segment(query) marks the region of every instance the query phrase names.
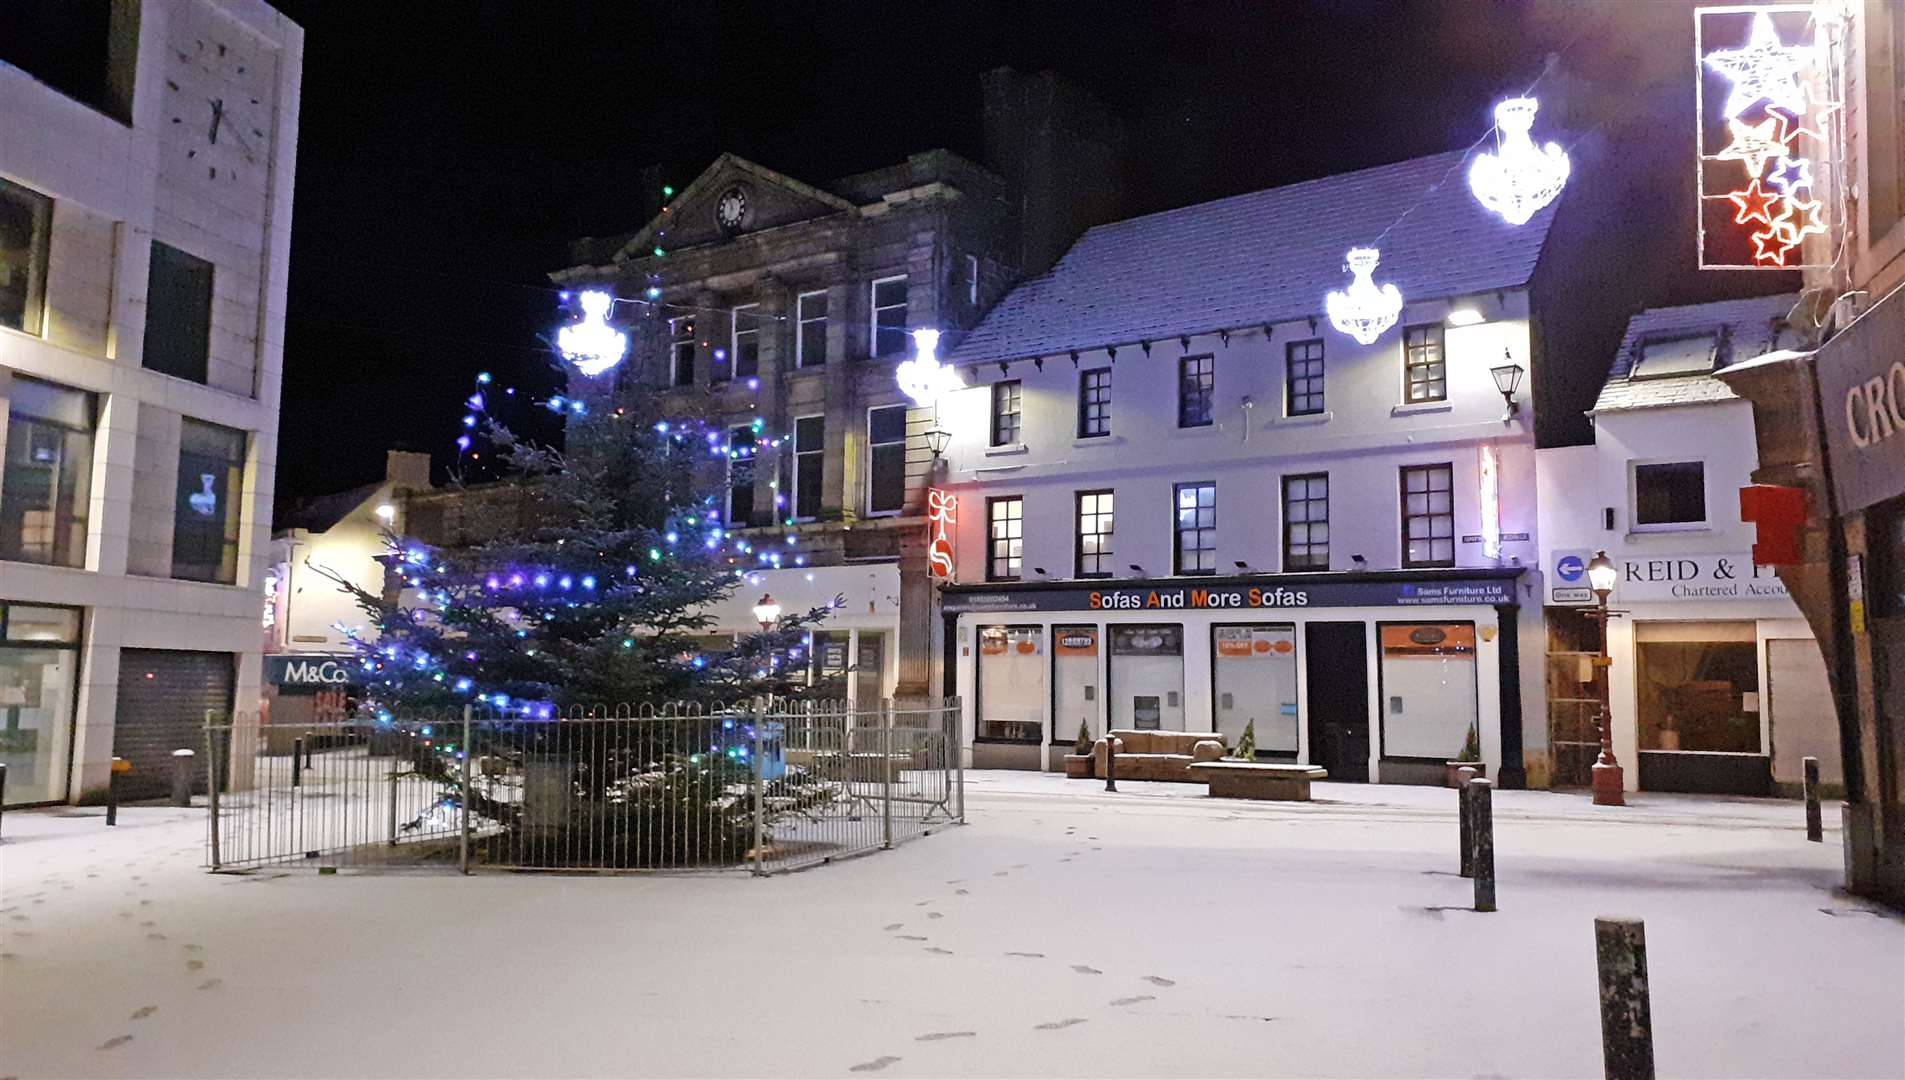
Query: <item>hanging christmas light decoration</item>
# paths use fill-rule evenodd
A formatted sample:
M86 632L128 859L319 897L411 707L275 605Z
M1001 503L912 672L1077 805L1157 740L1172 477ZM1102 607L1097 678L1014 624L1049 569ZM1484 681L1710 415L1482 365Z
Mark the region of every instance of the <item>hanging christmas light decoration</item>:
M559 330L557 342L558 350L584 376L595 377L615 367L626 355L628 344L627 335L609 325L607 319L614 300L610 293L599 290L586 290L578 296L583 318Z
M1714 50L1701 58L1705 65L1727 76L1733 85L1722 110L1727 118L1737 117L1762 99L1794 113L1803 113L1806 107L1805 94L1798 74L1808 59L1809 48L1783 45L1767 11L1762 10L1754 13L1750 38L1744 48Z
M1371 344L1398 319L1404 301L1393 282L1378 287L1371 277L1381 254L1376 248L1350 248L1346 255L1346 266L1354 277L1346 290L1329 292L1326 297L1326 311L1333 326L1362 344Z
M1570 163L1566 152L1554 141L1538 148L1529 136L1539 103L1532 97L1516 97L1499 103L1494 111L1498 141L1497 152L1480 154L1469 169L1470 188L1482 205L1503 217L1509 224L1522 225L1560 193L1569 177Z
M899 387L918 407L932 407L945 394L964 388L965 384L955 369L938 361L936 353L940 330L923 328L912 331L917 356L898 364L895 374Z

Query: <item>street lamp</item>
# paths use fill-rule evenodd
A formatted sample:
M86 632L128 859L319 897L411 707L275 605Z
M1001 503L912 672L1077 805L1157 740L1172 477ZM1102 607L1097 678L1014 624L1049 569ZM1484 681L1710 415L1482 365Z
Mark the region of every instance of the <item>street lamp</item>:
M950 441L951 434L936 427L923 433L923 438L935 461L939 459L943 454Z
M752 612L763 633L768 632L781 616L782 606L772 597L771 593L764 593L760 600L753 606Z
M1505 357L1509 362L1489 369L1499 392L1503 395L1506 406L1506 410L1502 419L1504 424L1518 414L1520 405L1515 396L1524 373L1523 366L1513 362L1511 357Z
M1597 550L1586 567L1590 587L1596 598L1596 607L1586 615L1600 624L1601 631L1598 655L1592 661L1599 676L1597 694L1597 723L1600 748L1597 759L1591 770L1592 801L1595 805L1624 806L1624 772L1614 756L1611 740L1611 713L1609 697L1608 673L1612 663L1608 650L1609 621L1621 613L1606 606L1618 576L1616 567L1604 550Z

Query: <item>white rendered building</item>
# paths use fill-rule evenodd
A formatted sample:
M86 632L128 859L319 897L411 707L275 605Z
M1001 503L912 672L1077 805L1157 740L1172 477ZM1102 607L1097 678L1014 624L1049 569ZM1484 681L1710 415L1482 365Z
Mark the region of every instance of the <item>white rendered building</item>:
M274 476L303 31L260 0L80 1L43 7L50 24L0 42L0 437L0 760L8 765L8 805L101 798L115 754L133 762L124 792L131 797L166 790L172 749L201 746L204 716L254 710L259 697L262 593Z

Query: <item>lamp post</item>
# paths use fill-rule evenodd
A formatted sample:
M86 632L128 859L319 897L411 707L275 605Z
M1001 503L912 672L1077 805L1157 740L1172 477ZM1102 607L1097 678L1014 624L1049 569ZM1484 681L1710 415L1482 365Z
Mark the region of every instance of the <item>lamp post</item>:
M1506 423L1519 413L1520 403L1515 396L1524 373L1523 366L1513 362L1512 357L1505 357L1506 363L1489 369L1499 392L1503 395L1506 409L1501 421Z
M1598 622L1601 630L1598 655L1592 660L1597 673L1597 723L1600 748L1597 759L1591 770L1592 801L1595 805L1624 806L1624 772L1614 756L1611 739L1611 713L1609 695L1608 674L1612 664L1608 649L1608 632L1611 619L1622 613L1606 606L1617 577L1616 567L1604 550L1597 550L1587 566L1587 574L1597 605L1587 616Z
M764 593L760 600L753 606L752 612L763 633L769 632L782 615L782 606L768 593Z

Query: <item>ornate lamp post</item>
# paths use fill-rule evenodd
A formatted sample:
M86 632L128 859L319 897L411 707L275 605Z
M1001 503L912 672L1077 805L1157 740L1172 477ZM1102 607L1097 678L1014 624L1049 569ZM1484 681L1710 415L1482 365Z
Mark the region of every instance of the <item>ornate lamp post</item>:
M782 606L768 593L764 593L761 599L752 607L752 612L763 633L769 632L782 615Z
M1598 656L1592 661L1597 672L1598 700L1597 722L1600 751L1591 771L1592 802L1597 805L1624 806L1624 773L1613 752L1611 738L1611 712L1609 694L1608 673L1612 663L1608 649L1609 621L1623 613L1608 608L1608 600L1617 579L1617 569L1604 550L1597 550L1587 566L1590 587L1596 598L1596 607L1586 615L1600 624L1601 631Z

